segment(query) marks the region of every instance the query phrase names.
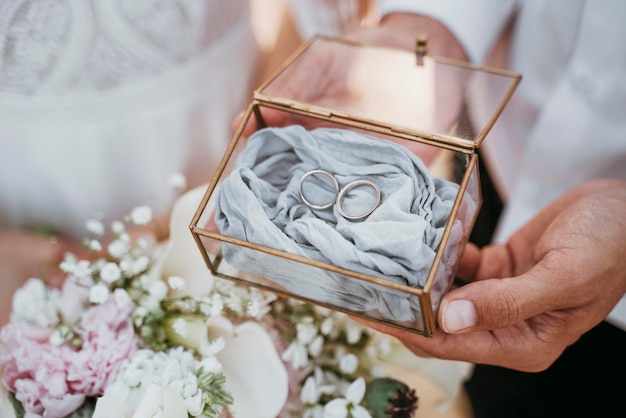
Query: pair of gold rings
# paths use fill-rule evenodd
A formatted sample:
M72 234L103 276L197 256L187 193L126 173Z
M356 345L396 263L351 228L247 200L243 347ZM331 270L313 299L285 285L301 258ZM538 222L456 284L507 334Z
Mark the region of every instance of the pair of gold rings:
M381 198L381 192L379 186L373 181L366 179L361 179L350 182L341 188L336 178L330 173L324 170L318 169L306 172L302 177L299 186L300 197L303 202L312 209L319 210L327 209L335 205L339 213L345 218L351 220L357 220L365 218L373 212L379 205ZM368 186L374 189L375 193L375 197L373 205L363 212L356 214L349 214L342 208L342 201L349 191L360 186ZM306 180L315 175L321 175L330 179L330 183L334 189L334 195L331 201L319 204L314 203L306 199L303 190L303 186Z

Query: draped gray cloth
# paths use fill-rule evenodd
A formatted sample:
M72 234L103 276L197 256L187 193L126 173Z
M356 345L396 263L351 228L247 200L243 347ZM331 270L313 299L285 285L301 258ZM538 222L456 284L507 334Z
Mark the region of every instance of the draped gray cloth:
M245 148L237 157L235 168L219 188L215 208L215 223L222 234L412 287L423 287L429 272L459 188L456 183L432 177L422 161L400 145L349 130L322 128L308 131L298 125L284 128L268 128L258 131L249 138ZM419 317L420 308L414 296L398 291L241 247L223 244L223 254L228 263L243 270L264 276L296 294L356 312L378 311L383 318L405 321L412 321ZM341 186L358 179L370 179L380 187L382 197L379 205L365 220L351 221L341 216L335 206L324 210L313 210L302 202L299 193L300 180L305 173L315 169L323 169L333 174ZM372 204L373 188L354 188L346 197L344 209L360 213ZM323 184L313 181L307 183L307 199L315 202L328 201L329 191ZM450 238L458 243L462 238L458 228L454 228Z

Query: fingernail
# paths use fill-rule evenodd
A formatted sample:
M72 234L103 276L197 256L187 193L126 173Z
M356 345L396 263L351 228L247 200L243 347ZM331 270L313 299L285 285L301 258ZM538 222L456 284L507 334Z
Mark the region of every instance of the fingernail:
M473 303L468 300L454 300L443 305L442 322L442 329L447 332L456 332L476 325L477 317L476 311Z

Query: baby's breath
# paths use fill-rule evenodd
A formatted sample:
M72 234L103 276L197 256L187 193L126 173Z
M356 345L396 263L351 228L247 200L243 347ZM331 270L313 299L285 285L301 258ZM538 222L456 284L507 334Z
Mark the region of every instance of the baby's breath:
M131 222L135 225L146 225L152 221L152 210L149 206L143 205L145 206L140 206L136 207L132 210L130 214L130 218Z

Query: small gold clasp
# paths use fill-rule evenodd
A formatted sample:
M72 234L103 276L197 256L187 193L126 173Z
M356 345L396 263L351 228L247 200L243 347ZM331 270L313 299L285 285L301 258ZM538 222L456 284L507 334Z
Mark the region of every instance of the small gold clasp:
M419 35L416 41L415 48L415 52L417 61L417 65L423 65L423 59L426 54L427 54L427 50L428 36L424 35Z

